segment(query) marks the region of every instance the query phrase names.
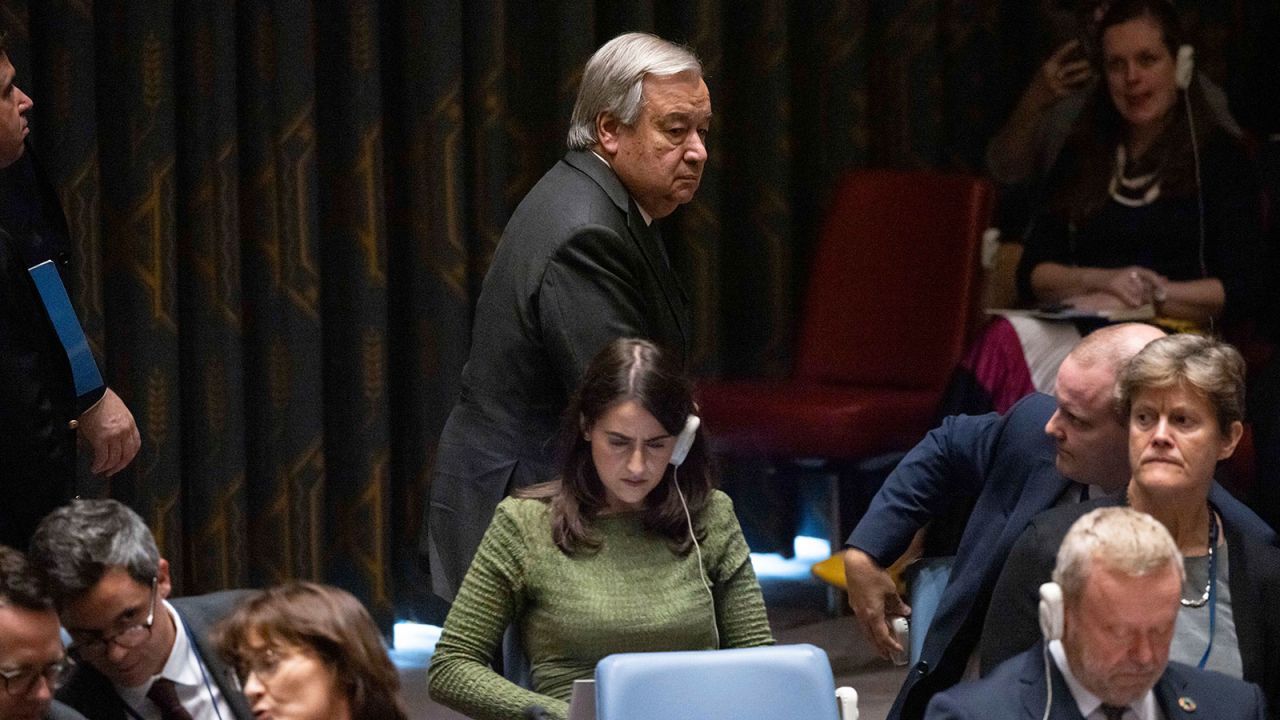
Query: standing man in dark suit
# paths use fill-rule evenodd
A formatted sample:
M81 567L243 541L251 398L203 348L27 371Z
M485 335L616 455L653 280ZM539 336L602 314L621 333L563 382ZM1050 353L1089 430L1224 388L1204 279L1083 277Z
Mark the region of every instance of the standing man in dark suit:
M975 502L964 528L944 594L925 636L921 656L909 671L888 718L918 720L932 695L960 681L978 645L991 594L1011 548L1035 515L1054 506L1115 492L1128 483L1128 429L1114 396L1118 372L1148 342L1165 334L1160 330L1140 323L1106 327L1086 336L1061 364L1053 398L1038 393L1022 400L1004 415L951 416L916 446L890 475L850 537L844 556L850 603L862 631L882 653L901 650L887 628L888 617L911 614L884 569L905 551L915 533L932 518L944 515L953 503ZM1218 510L1270 544L1276 535L1245 506L1215 482L1210 494Z
M30 561L45 573L61 620L72 640L69 650L80 664L57 698L95 720L249 720L253 716L233 675L219 657L208 635L216 623L229 614L248 592L230 591L168 601L171 586L168 562L160 557L154 538L140 516L116 500L77 500L56 510L40 523L32 540Z
M34 573L22 553L5 546L0 546L0 684L4 685L0 697L0 720L84 720L83 715L52 699L54 692L66 677L71 664L62 645L57 614L38 574Z
M586 64L568 135L569 152L537 183L516 209L504 232L477 303L471 352L463 372L461 392L440 439L422 547L436 595L451 601L499 501L513 488L552 479L551 444L571 390L577 386L586 363L610 340L623 336L646 337L685 362L691 340L687 301L654 222L694 198L707 157L705 142L711 116L710 98L698 59L687 49L651 35L628 32L603 45Z
M0 506L0 543L25 548L39 519L74 494L77 429L94 451L92 471L111 475L127 466L139 450L140 440L134 418L124 403L98 376L96 381L78 381L29 269L52 260L59 281L69 273L70 239L59 201L26 147L27 115L34 103L15 83L15 71L4 49L4 34L0 31L0 484L6 499ZM97 375L96 364L86 350L87 362L94 366L91 375ZM73 312L68 320L80 331Z
M1054 581L1041 587L1040 622L1045 639L1033 648L1008 660L983 680L958 686L933 698L925 716L929 719L1031 720L1047 717L1069 720L1132 720L1263 719L1264 701L1259 687L1218 673L1167 661L1184 580L1182 558L1169 532L1151 516L1127 508L1111 507L1095 510L1077 520L1062 542L1053 574Z

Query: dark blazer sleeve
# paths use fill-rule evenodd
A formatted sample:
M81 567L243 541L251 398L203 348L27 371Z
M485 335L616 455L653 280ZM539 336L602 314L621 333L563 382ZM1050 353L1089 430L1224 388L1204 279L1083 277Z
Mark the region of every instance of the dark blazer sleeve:
M925 712L925 720L966 720L976 717L962 702L958 702L950 693L942 692L933 696L928 705ZM982 715L983 720L986 720L986 716Z
M56 700L51 703L48 711L45 716L47 720L86 720L85 716L72 708Z
M231 614L241 601L252 595L252 591L234 590L176 599L172 603L188 627L195 641L196 649L210 674L210 679L214 681L238 720L253 720L253 714L242 691L231 670L224 662L213 643L211 635L218 623Z
M1261 687L1269 717L1280 718L1280 616L1274 610L1275 599L1280 598L1280 549L1241 532L1227 521L1227 537L1230 550L1229 578L1238 645L1242 658L1244 679Z
M71 677L64 686L57 691L57 700L95 720L124 720L127 716L123 703L106 677L87 664L82 664L77 666Z
M993 413L980 416L950 416L910 451L888 477L874 498L868 510L849 537L847 545L866 551L882 566L889 566L905 551L915 532L933 518L942 515L953 503L979 496L987 477L995 446L1007 420Z
M1018 654L1040 641L1041 635L1038 610L1040 585L1051 580L1058 549L1067 532L1076 519L1096 508L1117 505L1120 501L1114 498L1100 498L1085 502L1054 508L1037 515L1015 543L995 585L984 624L980 648L980 670L984 676L1005 660Z
M576 230L550 259L546 267L539 292L539 320L544 341L563 387L576 388L588 363L605 344L618 337L655 337L645 320L645 303L662 302L662 298L646 298L641 279L647 271L644 260L627 230L620 232L604 225L589 225Z
M981 674L985 675L1005 660L1026 650L1040 639L1038 615L1039 586L1051 579L1053 562L1050 546L1055 550L1058 544L1052 536L1054 532L1037 519L1032 521L1013 546L995 586L987 613L980 645Z

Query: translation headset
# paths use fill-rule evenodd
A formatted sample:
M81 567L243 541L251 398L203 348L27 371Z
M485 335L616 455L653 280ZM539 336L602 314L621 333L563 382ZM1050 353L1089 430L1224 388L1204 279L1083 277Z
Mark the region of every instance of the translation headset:
M1055 582L1047 582L1040 585L1038 610L1039 624L1044 640L1043 644L1046 686L1046 699L1043 720L1048 720L1052 706L1053 686L1050 666L1049 643L1062 639L1064 624L1063 592L1061 586Z
M669 463L672 467L672 481L684 512L690 536L698 562L699 576L711 602L712 612L711 622L716 648L720 648L720 640L715 612L715 601L705 569L703 558L686 500L678 482L678 469L687 457L695 441L701 421L697 415L689 414L686 419L684 427L677 436Z
M1178 48L1175 66L1175 83L1182 92L1188 123L1192 151L1197 193L1199 229L1198 260L1202 278L1209 277L1205 255L1206 238L1204 196L1201 174L1201 166L1189 88L1194 76L1194 48L1188 44L1183 44Z

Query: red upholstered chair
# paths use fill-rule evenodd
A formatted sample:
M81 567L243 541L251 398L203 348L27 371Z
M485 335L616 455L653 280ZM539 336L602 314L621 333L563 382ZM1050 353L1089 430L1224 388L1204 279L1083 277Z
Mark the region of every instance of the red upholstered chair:
M963 350L979 296L981 238L989 223L993 197L991 185L977 178L918 171L860 170L847 174L837 186L822 228L801 316L793 376L784 380L705 381L700 388L701 413L720 453L777 460L822 458L841 468L861 459L909 449L930 429L942 391Z

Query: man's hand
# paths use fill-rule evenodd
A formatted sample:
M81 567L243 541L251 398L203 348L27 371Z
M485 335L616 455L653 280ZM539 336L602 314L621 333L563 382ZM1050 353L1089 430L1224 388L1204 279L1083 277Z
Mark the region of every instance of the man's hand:
M888 660L892 653L899 653L904 650L896 640L889 624L891 616L910 616L911 609L898 594L894 583L886 571L868 554L856 548L849 548L844 551L844 562L849 603L865 636L873 645L881 656Z
M140 436L133 415L118 395L108 387L101 400L79 417L78 428L81 434L93 449L94 457L90 472L111 476L123 469L133 460L140 448Z

